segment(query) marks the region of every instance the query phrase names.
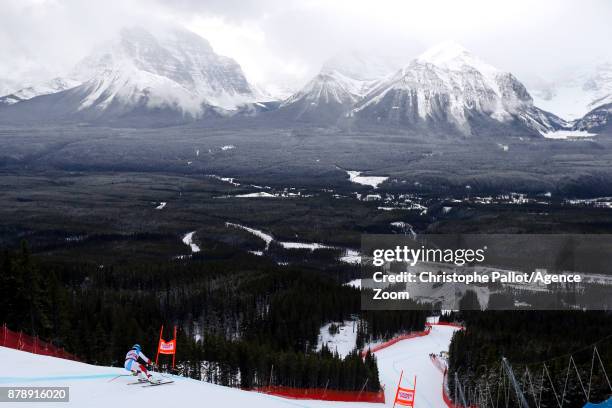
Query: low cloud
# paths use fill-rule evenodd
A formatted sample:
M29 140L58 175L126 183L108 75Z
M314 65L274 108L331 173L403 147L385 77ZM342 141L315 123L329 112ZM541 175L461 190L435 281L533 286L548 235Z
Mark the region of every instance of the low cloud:
M0 17L0 87L60 74L85 55L97 44L108 39L122 26L135 25L153 27L163 24L180 24L207 38L217 52L234 58L242 65L248 77L255 82L297 87L315 73L326 59L339 52L354 50L399 56L408 61L422 51L438 42L451 39L460 43L494 65L522 76L550 77L561 69L598 60L612 60L612 51L608 43L612 35L612 3L604 0L584 2L570 1L469 1L437 0L424 2L345 0L330 1L316 0L182 0L174 1L152 0L119 1L41 0L4 0Z

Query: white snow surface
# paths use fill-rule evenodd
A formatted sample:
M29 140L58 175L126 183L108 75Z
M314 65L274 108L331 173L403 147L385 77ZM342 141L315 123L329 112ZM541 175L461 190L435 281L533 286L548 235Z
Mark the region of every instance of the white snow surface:
M551 139L559 139L563 140L572 139L585 138L590 137L597 136L597 134L586 131L578 130L557 130L559 131L554 131L543 133L543 137Z
M250 233L263 240L266 244L265 250L266 249L267 250L270 244L274 239L272 235L265 233L262 231L242 225L236 223L226 222L226 227L231 227L235 228L242 229Z
M0 103L11 104L30 99L37 96L50 94L66 90L77 86L81 83L78 79L69 77L65 78L57 77L52 79L26 86L8 95L6 95Z
M549 78L545 79L536 77L527 82L536 105L567 120L579 119L592 110L604 104L612 103L612 62L606 61L600 61L589 64L585 64L577 67L566 68Z
M253 193L249 193L236 195L233 197L244 198L273 198L276 196L267 192L255 192Z
M445 42L426 51L394 74L381 81L361 100L353 107L352 115L373 107L373 112L390 101L389 94L396 104L391 108L397 111L397 115L404 113L410 117L415 112L421 120L435 119L442 116L464 134L472 134L468 119L472 113L484 114L499 122L508 122L515 118L519 119L529 127L540 132L551 129L550 119L533 105L533 100L524 87L511 73L502 71L481 60L454 42Z
M349 180L354 183L364 185L370 186L376 188L381 184L388 179L388 177L380 176L361 176L362 172L358 171L346 171L349 176Z
M373 85L373 81L365 81L356 79L346 76L339 72L335 71L322 71L299 91L288 98L280 106L286 106L301 101L309 103L313 106L320 104L328 104L333 103L350 105L354 103L368 91Z
M288 249L308 249L312 251L319 249L324 249L333 248L333 247L326 245L318 243L291 242L279 242L279 243L283 248Z
M175 384L144 388L137 385L125 386L134 381L134 377L120 377L113 381L109 382L115 376L128 373L123 369L119 368L96 366L50 357L37 355L0 347L0 385L5 386L70 386L70 403L34 403L2 404L7 407L16 406L25 408L41 406L50 407L78 407L99 408L122 407L188 407L197 405L203 401L210 407L237 407L269 408L312 407L322 406L317 403L307 405L278 397L221 386L181 377L174 377Z
M343 358L355 349L357 334L357 322L352 320L347 320L343 322L328 323L321 327L318 339L317 350L321 350L324 344L326 345L331 352L336 352ZM338 333L330 334L329 329L332 324L335 324L339 326Z
M340 261L351 264L360 264L361 262L361 253L358 251L353 249L347 248L344 254L340 257Z
M403 369L404 376L403 387L411 386L415 375L417 376L415 407L424 408L446 408L442 395L443 374L432 364L429 354L448 350L452 335L458 329L448 326L433 326L429 335L401 341L376 353L380 374L380 382L386 385L385 393L386 405L393 406L393 399L400 373Z
M188 233L183 236L182 241L184 244L189 246L193 254L194 253L200 252L200 248L197 244L193 242L193 237L196 232L197 231L193 231Z
M344 284L345 286L349 286L357 289L361 289L361 283L362 285L361 279L354 279Z
M76 407L105 408L123 406L144 406L149 407L178 406L187 407L204 400L207 406L235 408L250 407L254 408L301 407L372 408L379 406L368 403L349 403L288 399L211 384L181 377L173 377L176 383L155 387L126 386L125 384L134 381L134 377L120 377L109 383L114 376L127 373L121 368L96 366L47 356L42 356L6 348L0 346L0 385L5 386L70 386L70 403L45 403L44 407ZM385 406L391 407L400 373L404 371L404 386L412 385L413 377L417 376L416 408L445 408L442 396L442 373L430 362L429 353L447 352L453 332L457 329L446 326L433 326L430 335L401 341L376 353L381 383L385 385ZM41 404L18 403L19 408L37 407Z
M337 54L325 62L319 73L300 90L289 97L282 103L282 107L299 101L304 101L313 105L334 103L351 105L363 97L383 79L399 69L404 64L399 62L399 58L362 53L353 51Z

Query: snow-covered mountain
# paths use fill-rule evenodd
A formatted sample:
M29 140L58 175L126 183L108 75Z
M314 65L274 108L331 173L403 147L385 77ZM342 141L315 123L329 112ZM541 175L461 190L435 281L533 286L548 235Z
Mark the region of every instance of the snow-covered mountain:
M50 94L60 92L72 88L81 84L81 82L77 79L68 77L64 78L60 77L55 78L22 88L12 93L0 97L0 104L4 104L9 105L31 99L37 96Z
M388 79L382 81L354 106L351 112L352 116L374 122L390 123L419 128L455 129L466 135L478 133L480 129L492 130L497 127L502 133L517 132L544 133L567 126L566 122L559 118L534 106L533 101L523 84L510 73L501 71L476 57L458 44L452 43L443 43L427 51L401 69Z
M319 73L300 90L283 101L280 106L282 112L288 113L294 119L320 122L334 122L343 117L348 113L353 105L359 101L386 76L392 73L401 65L396 63L392 58L361 54L356 52L350 52L337 55L324 63Z
M581 118L586 114L600 106L612 103L612 62L604 62L590 65L585 65L565 70L549 79L536 78L529 81L528 86L534 98L536 105L568 120L576 120Z
M606 103L606 104L599 106L586 114L580 119L574 122L573 128L574 130L591 132L612 134L612 103Z
M21 90L9 98L22 100L32 96L39 96L29 100L31 106L21 107L25 102L14 104L16 111L32 111L33 107L51 103L56 104L51 110L54 116L82 118L88 120L116 118L125 118L135 112L142 118L149 111L175 117L175 120L199 118L210 110L223 111L236 109L242 104L256 101L258 96L249 84L240 67L233 59L217 55L206 40L191 32L181 29L174 28L153 33L142 28L134 27L122 29L116 39L101 47L78 64L66 79L53 82L58 93L50 86ZM47 98L39 100L45 93Z
M337 122L346 120L366 124L385 124L426 131L458 132L464 135L489 133L510 134L544 134L570 125L555 115L537 108L523 84L510 73L502 71L481 60L459 45L447 42L434 47L402 67L395 60L366 57L356 54L344 54L325 63L319 73L304 87L281 104L279 111L289 112L291 118L320 124Z

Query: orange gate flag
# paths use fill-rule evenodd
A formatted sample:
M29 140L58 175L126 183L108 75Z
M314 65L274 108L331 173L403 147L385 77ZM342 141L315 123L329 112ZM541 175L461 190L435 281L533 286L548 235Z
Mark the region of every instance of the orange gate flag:
M405 388L401 387L401 383L403 375L403 370L402 370L399 381L393 406L394 408L396 404L409 407L414 407L414 404L416 392L416 375L414 378L414 384L413 388Z
M175 365L176 347L176 338L177 328L178 327L174 326L174 338L169 341L165 341L162 336L163 336L163 325L161 325L158 347L156 358L156 366L158 363L159 354L173 355L172 362L172 368L174 369Z

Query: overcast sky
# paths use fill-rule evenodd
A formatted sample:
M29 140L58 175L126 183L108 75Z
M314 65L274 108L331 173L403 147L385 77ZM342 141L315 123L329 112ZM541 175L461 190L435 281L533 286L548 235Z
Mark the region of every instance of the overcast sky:
M122 26L132 25L153 26L162 23L180 24L207 38L218 53L232 57L240 63L249 79L255 83L300 85L318 70L323 61L339 52L354 50L399 56L407 61L440 41L455 40L490 63L524 78L529 75L550 76L559 69L601 60L612 60L612 0L541 0L537 1L449 0L410 1L406 0L180 0L169 1L157 0L0 0L0 83L31 81L49 75L60 75L91 50L94 45L109 38Z

